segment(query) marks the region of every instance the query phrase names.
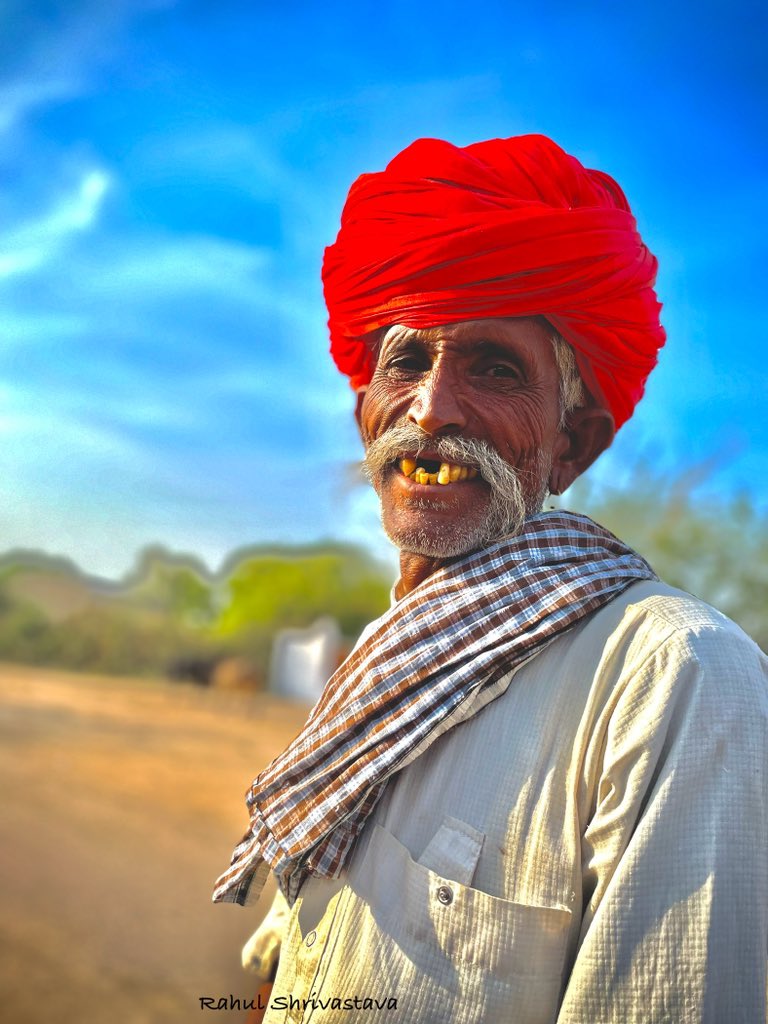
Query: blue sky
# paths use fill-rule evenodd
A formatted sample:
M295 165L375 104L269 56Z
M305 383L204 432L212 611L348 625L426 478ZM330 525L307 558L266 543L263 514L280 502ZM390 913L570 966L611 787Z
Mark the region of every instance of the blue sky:
M260 541L303 541L329 536L358 540L383 553L373 496L351 481L359 447L351 414L352 394L330 364L319 271L323 247L334 238L346 189L358 173L378 169L414 138L428 134L463 144L489 137L544 131L587 164L613 173L630 198L646 241L660 259L659 289L669 340L642 406L592 473L604 487L621 487L638 456L670 472L711 459L705 492L747 491L768 504L766 328L761 306L766 268L766 9L764 3L548 3L283 3L5 0L0 7L0 310L0 551L22 545L72 557L90 572L119 576L149 541L200 554L214 569L233 547Z

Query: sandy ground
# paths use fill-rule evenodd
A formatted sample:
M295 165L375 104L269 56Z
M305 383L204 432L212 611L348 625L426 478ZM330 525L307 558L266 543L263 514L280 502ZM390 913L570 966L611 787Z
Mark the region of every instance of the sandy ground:
M185 1024L192 1019L242 1022L244 1012L201 1010L200 996L251 998L254 984L238 963L240 948L266 909L268 898L252 909L210 904L211 886L247 825L243 794L252 776L283 748L305 720L307 708L266 696L249 697L172 684L103 678L0 665L0 1019L8 1024Z

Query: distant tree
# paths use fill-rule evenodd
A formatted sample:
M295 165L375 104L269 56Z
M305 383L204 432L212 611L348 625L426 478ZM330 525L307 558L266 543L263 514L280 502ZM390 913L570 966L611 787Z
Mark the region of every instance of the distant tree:
M128 595L143 606L167 613L173 620L189 626L205 626L213 621L215 605L214 588L202 564L192 557L174 555L158 545L146 549L140 554L129 585Z
M226 594L217 625L219 636L230 638L255 628L272 632L279 628L307 626L321 615L330 615L338 621L343 635L353 639L370 620L381 614L388 604L391 581L386 570L359 549L340 546L306 552L254 555L235 565L226 584Z
M255 549L234 555L221 578L212 578L198 560L153 547L142 552L132 573L122 585L108 586L84 576L76 566L30 552L13 552L0 561L0 659L117 674L184 676L184 666L205 665L212 667L229 656L246 656L257 674L266 679L273 639L279 628L308 625L321 615L335 616L348 643L354 640L363 626L387 606L390 581L387 572L360 549L339 544L321 544L303 548ZM20 579L28 581L24 592L16 585Z
M28 552L12 552L0 559L0 659L117 674L157 675L193 661L212 665L228 655L244 655L266 679L273 637L283 627L306 627L322 615L336 618L348 647L365 625L387 609L391 574L362 550L350 545L328 543L304 547L265 548L236 552L219 578L211 578L200 561L155 547L143 552L133 573L123 584L108 585L85 577L73 564ZM768 649L768 516L758 512L747 498L702 499L696 496L696 479L690 475L674 481L640 467L630 487L619 491L578 481L563 502L594 517L643 554L663 579L708 601L729 615L764 647ZM33 601L40 588L18 589L19 578L45 572L56 587L57 601ZM73 595L85 589L89 600L77 608L62 582L70 578L80 581Z
M56 664L56 644L53 627L44 614L28 603L14 601L4 594L0 603L0 659L29 664Z
M658 475L643 465L636 469L631 486L619 492L590 485L582 478L563 499L564 505L592 516L643 555L665 582L694 594L713 605L733 619L764 648L768 650L768 515L758 512L747 496L717 498L696 496L696 486L701 476L694 470L675 479Z

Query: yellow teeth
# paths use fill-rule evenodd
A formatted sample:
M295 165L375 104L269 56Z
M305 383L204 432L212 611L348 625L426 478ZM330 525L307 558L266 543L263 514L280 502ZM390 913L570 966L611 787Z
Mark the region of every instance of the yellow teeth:
M439 484L443 485L476 478L479 470L473 467L455 465L443 462L436 473L430 473L422 467L418 466L416 460L404 456L400 461L399 465L402 473L421 485L428 485Z

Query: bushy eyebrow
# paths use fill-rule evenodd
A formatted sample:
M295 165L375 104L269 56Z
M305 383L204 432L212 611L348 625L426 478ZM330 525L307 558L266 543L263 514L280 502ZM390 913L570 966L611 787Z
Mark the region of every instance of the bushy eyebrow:
M491 358L519 364L524 361L518 352L492 339L484 339L476 342L473 352L473 356L480 358Z
M482 337L486 332L479 332L477 325L455 325L452 334L452 340L461 341L468 335L473 336L471 358L494 358L519 364L526 362L515 347L494 337L492 324L487 327L487 337ZM400 324L383 330L376 353L377 358L392 351L399 351L412 345L427 349L438 342L443 329L439 328L413 329Z
M379 356L386 348L394 344L401 345L416 341L426 341L430 330L422 330L414 329L401 325L393 325L382 330L379 336L376 349Z

